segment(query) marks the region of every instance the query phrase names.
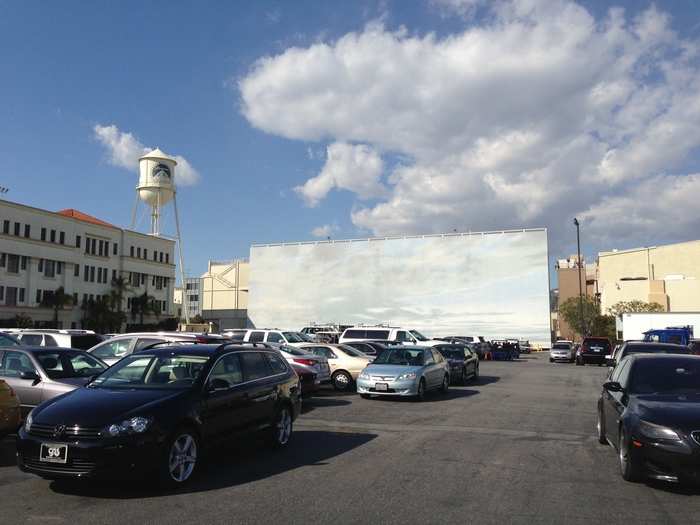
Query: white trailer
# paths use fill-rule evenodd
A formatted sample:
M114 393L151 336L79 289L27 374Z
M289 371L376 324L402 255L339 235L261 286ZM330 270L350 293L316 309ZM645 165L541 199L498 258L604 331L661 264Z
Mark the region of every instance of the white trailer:
M618 320L617 324L618 336L622 333L622 340L639 340L644 338L644 332L653 329L663 329L669 327L692 326L694 331L695 337L700 337L700 312L662 312L658 313L624 313Z

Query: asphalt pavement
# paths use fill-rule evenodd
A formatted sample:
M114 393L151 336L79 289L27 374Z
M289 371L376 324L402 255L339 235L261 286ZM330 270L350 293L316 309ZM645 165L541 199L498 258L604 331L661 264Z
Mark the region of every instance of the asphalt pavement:
M547 354L534 354L513 362L481 362L481 379L468 386L453 386L447 395L431 394L424 403L384 399L363 400L356 394L339 395L329 389L306 403L288 450L272 453L255 439L242 440L226 451L210 453L193 483L174 494L143 481L136 483L55 483L22 473L14 465L14 444L11 436L0 444L0 523L213 523L447 523L683 523L698 523L700 514L700 490L664 483L631 484L620 479L613 449L598 444L595 435L595 405L605 373L605 368L548 363Z

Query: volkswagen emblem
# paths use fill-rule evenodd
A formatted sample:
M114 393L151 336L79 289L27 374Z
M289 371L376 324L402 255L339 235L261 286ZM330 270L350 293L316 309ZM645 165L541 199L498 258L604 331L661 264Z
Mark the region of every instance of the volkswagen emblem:
M58 425L54 427L53 432L53 437L58 438L62 437L65 431L66 427L65 425Z

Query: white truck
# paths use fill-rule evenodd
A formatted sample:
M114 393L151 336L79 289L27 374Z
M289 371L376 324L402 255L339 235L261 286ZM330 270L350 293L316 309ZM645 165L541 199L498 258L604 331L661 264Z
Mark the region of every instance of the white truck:
M642 340L646 331L654 329L664 329L670 327L692 326L695 334L700 334L700 312L661 312L657 313L625 313L618 317L616 324L619 338L625 341L630 340Z

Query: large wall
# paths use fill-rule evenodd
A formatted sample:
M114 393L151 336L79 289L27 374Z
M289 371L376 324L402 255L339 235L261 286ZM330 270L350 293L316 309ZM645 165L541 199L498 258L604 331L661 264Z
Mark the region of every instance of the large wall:
M529 230L344 241L334 241L252 246L250 254L250 280L249 319L254 326L299 329L310 322L385 323L417 329L430 336L451 335L482 335L488 338L518 337L545 344L550 342L547 231Z

